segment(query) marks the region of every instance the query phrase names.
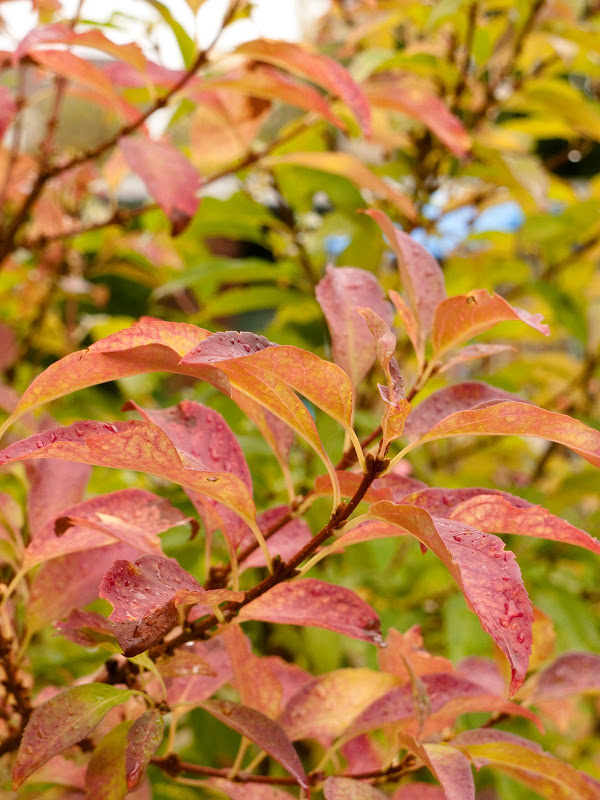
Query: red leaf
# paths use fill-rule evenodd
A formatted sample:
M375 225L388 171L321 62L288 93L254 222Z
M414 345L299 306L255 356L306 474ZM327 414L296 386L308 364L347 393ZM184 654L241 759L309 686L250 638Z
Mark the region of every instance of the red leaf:
M313 679L291 697L278 720L292 740L311 738L329 741L342 733L362 710L398 683L396 679L391 675L364 668L347 668L333 671Z
M11 90L7 87L1 85L0 90L0 137L1 139L10 125L17 112L17 106Z
M33 381L23 395L14 413L0 429L0 434L26 411L80 389L120 378L147 372L165 371L189 373L189 371L177 366L182 356L211 334L207 331L185 323L176 323L148 318L143 318L132 326L109 336L84 350L73 353L54 363Z
M57 622L54 626L57 631L70 641L85 647L96 647L100 641L115 640L115 630L113 625L102 615L95 612L77 610L73 609L66 620Z
M393 290L389 290L389 296L395 307L397 315L400 317L406 333L421 364L424 358L424 351L419 340L419 325L411 309L400 294Z
M371 505L369 516L385 523L365 523L341 536L336 542L339 547L373 538L397 534L410 533L439 557L447 567L482 625L506 655L511 666L511 696L523 682L527 669L532 638L531 625L533 618L530 602L523 584L519 568L512 553L504 550L504 543L498 538L457 522L432 517L424 510L413 506L392 504L386 500Z
M226 700L209 700L201 704L203 708L226 725L252 741L282 765L297 781L301 787L308 791L308 780L303 767L293 746L281 726L258 711Z
M286 706L290 698L305 685L313 680L313 675L295 664L284 661L280 656L267 656L262 659L263 662L268 664L271 671L279 683L282 691L281 702L282 707Z
M375 209L370 209L364 212L374 219L383 231L396 257L402 285L414 317L419 324L418 341L418 352L422 352L427 338L432 328L435 310L439 303L445 299L446 295L444 276L435 258L423 247L408 235L399 230L383 212Z
M437 779L443 788L446 800L475 800L475 789L469 761L460 752L445 744L421 743L403 733L398 733L398 741L401 747L405 747L419 757Z
M390 800L446 800L446 796L443 789L439 786L422 783L412 783L400 787L390 796Z
M286 561L298 552L312 537L312 532L303 518L295 518L286 523L274 534L268 538L267 545L272 557L279 555L282 560ZM257 523L263 534L274 524L289 512L289 506L279 506L263 512L257 516ZM240 564L241 570L253 567L266 567L266 561L261 549L257 549ZM240 543L241 551L255 539L249 531Z
M520 321L548 336L550 332L548 326L541 322L542 314L532 314L522 309L513 307L499 295L480 289L461 295L453 296L442 301L435 310L432 335L432 342L436 357L453 347L476 336L503 321L515 320Z
M185 487L218 500L239 514L250 526L254 527L254 503L244 483L235 475L223 472L204 472L197 469L192 461L187 467L170 440L159 427L152 424L133 421L128 423L102 423L94 421L83 421L73 425L42 433L16 443L0 453L0 464L32 458L56 457L90 464L126 469L141 470L176 482Z
M394 356L396 345L396 338L385 321L370 309L359 307L358 311L367 323L376 343L377 349L377 356L386 376L387 387L378 384L379 392L385 404L385 409L381 424L383 433L380 453L386 452L390 442L402 435L407 417L411 409L409 402L405 399L404 384L397 361Z
M25 729L19 749L13 771L13 788L18 788L28 776L51 758L87 736L110 709L125 702L132 696L133 692L115 688L106 684L93 683L73 687L58 694L34 710Z
M63 510L67 516L52 518L31 542L25 552L24 565L27 569L46 560L82 550L88 550L110 544L116 539L125 541L140 551L156 550L160 549L158 534L189 521L183 514L165 499L141 489L126 489L105 494ZM70 520L68 527L64 527L65 520Z
M29 482L29 491L27 495L27 511L30 534L34 540L48 522L62 512L79 502L87 485L91 472L90 466L84 464L67 462L54 459L48 459L43 461L27 462L26 467L26 472Z
M212 778L207 781L209 785L213 786L232 800L289 800L290 794L280 789L264 784L242 783L235 783L222 778Z
M238 616L239 621L252 619L283 624L308 625L327 629L376 644L381 644L380 622L372 608L350 589L323 582L316 579L309 578L278 584L242 608Z
M203 86L210 89L227 89L241 92L246 96L259 98L267 100L279 100L287 104L315 112L346 133L346 125L332 112L330 103L315 89L310 84L300 83L277 69L266 65L252 64L250 68L231 73L204 81Z
M134 138L122 137L119 141L119 146L129 166L144 182L149 192L180 232L185 228L197 211L199 200L197 194L201 185L201 180L195 168L182 153L166 141L156 141L140 137Z
M60 76L77 82L96 91L109 98L118 104L118 98L111 83L104 73L90 62L67 51L35 49L31 51L30 55L33 60L51 72Z
M535 676L534 690L530 700L534 702L553 700L557 700L577 694L591 692L596 693L600 692L600 655L586 652L570 652L562 655Z
M377 356L377 343L370 340L367 323L359 314L356 308L365 306L391 325L393 321L393 314L390 304L384 298L384 292L374 275L364 270L351 267L335 267L327 266L325 276L315 288L315 294L326 318L331 335L333 358L336 364L342 367L351 379L352 385L356 388L373 365Z
M481 494L464 501L450 511L450 519L461 521L490 533L510 533L544 539L548 539L578 546L600 554L600 541L543 508L505 493L492 494L480 489Z
M236 688L239 693L242 704L259 711L272 719L276 718L279 713L282 695L281 686L271 670L268 661L253 654L250 642L237 625L231 625L226 627L222 634L232 666Z
M365 501L372 502L383 499L401 502L403 498L425 487L424 482L391 472L373 482L365 494ZM342 497L353 497L364 477L361 473L337 471L336 475L338 479ZM331 495L332 491L329 475L319 475L315 480L315 494Z
M600 466L600 433L577 420L562 414L549 411L524 402L501 402L490 406L457 412L440 421L416 442L404 451L429 441L463 435L513 435L542 438L562 444L576 453L595 466Z
M405 435L411 438L420 436L428 431L438 422L455 412L465 410L486 402L497 400L513 400L524 403L528 402L502 389L477 381L470 381L442 388L432 393L411 412L404 428Z
M173 657L158 663L158 667L165 674L167 685L167 700L171 708L179 708L196 707L232 679L232 667L222 636L217 636L205 642L195 642L186 648L177 650ZM190 654L196 658L196 664L190 664L189 660ZM212 674L205 673L207 665Z
M387 800L388 795L368 784L360 781L345 777L327 777L323 789L325 800Z
M147 711L137 718L127 732L127 746L125 752L125 767L127 788L130 791L139 785L149 762L161 743L163 736L164 725L162 717L158 711Z
M448 110L442 99L432 92L431 87L418 83L413 76L403 76L381 76L369 82L365 88L366 95L373 106L398 111L416 119L426 125L450 151L460 158L465 157L471 147L471 138L458 118Z
M419 626L413 626L404 634L391 627L386 638L386 647L378 651L378 661L382 670L392 673L404 682L411 681L411 676L406 666L408 662L414 676L438 674L453 672L453 665L448 659L430 654L424 648Z
M259 39L243 44L235 51L255 60L270 63L301 76L326 89L332 94L341 98L353 112L365 136L370 136L371 130L369 104L361 89L353 80L347 71L336 61L326 56L310 51L301 45L288 42Z

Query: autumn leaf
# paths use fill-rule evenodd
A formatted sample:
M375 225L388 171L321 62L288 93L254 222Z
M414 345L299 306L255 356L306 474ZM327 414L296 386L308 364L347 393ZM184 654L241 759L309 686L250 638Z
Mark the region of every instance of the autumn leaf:
M397 733L399 745L414 753L432 773L442 786L446 800L475 800L475 790L471 768L468 760L461 752L444 743L422 743L407 734L401 732Z
M326 800L385 800L389 796L367 783L345 777L328 777L325 782L323 788L324 796Z
M150 759L158 748L162 740L164 727L163 718L157 710L145 712L135 720L127 732L127 743L125 749L125 768L127 788L130 791L140 784Z
M84 738L91 732L110 709L127 701L134 693L105 684L93 683L71 687L35 708L23 734L13 772L13 785L16 790L29 775L51 758Z
M282 688L266 660L254 654L250 642L237 625L230 625L223 631L222 635L231 662L235 684L243 705L256 709L272 719L276 718L280 709L282 693Z
M132 720L126 720L118 724L107 733L96 747L88 763L85 779L86 796L97 798L101 800L122 800L128 791L125 773L125 759L127 738L132 727Z

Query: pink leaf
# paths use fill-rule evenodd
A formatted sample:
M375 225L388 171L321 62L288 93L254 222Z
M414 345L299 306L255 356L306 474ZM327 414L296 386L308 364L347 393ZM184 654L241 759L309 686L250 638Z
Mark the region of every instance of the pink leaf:
M4 137L4 134L11 124L17 112L17 106L11 90L7 87L1 85L0 90L0 138Z
M369 784L360 781L345 777L328 777L325 782L323 789L325 800L385 800L389 796Z
M419 325L418 353L423 350L425 342L432 328L435 310L439 303L445 299L446 295L444 276L435 258L423 247L408 235L399 230L383 212L375 209L371 209L364 212L374 219L382 229L396 257L403 288L413 314Z
M459 350L454 357L449 358L439 370L438 374L442 374L460 364L473 360L481 358L489 358L502 353L515 352L517 348L510 345L498 344L473 344L465 347Z
M96 91L110 99L118 105L118 98L111 83L101 70L90 62L67 51L51 50L32 50L31 58L49 71L68 79L73 80L91 89Z
M580 421L559 413L551 412L524 402L501 402L490 406L457 412L446 417L434 426L411 447L433 440L465 435L513 435L542 438L564 445L595 466L600 466L600 432L587 426Z
M161 743L163 736L164 725L162 717L158 711L147 711L137 718L127 732L127 747L125 753L125 766L127 787L130 791L139 785L149 762Z
M342 367L349 376L354 387L358 386L376 360L377 354L376 342L370 340L367 324L357 311L357 307L366 306L390 325L393 320L393 314L389 303L384 298L384 293L375 276L364 270L351 267L334 267L328 266L324 277L315 288L316 297L325 315L331 335L333 356L335 363Z
M235 783L222 778L212 778L207 781L209 785L213 786L232 800L289 800L290 794L282 790L275 787L263 784L243 783Z
M167 699L170 707L195 707L212 695L232 678L232 667L222 636L217 636L205 642L196 642L176 651L173 657L158 663L159 670L165 674L167 685ZM189 660L190 653L198 661L190 665ZM206 674L206 665L213 674Z
M222 634L232 666L236 688L239 693L242 704L259 711L271 718L275 718L279 712L282 693L280 684L265 660L253 654L250 642L237 625L229 625Z
M447 567L482 625L506 655L511 666L511 695L515 693L524 680L527 669L532 640L531 625L533 618L530 602L523 584L519 568L512 553L504 550L504 543L498 538L457 522L431 517L425 510L407 505L396 505L387 501L381 501L372 505L369 513L377 522L363 524L338 538L338 546L342 547L348 544L388 535L411 534L438 556Z
M432 342L436 356L471 338L503 321L513 320L520 321L548 336L550 332L548 326L541 322L542 315L530 313L522 309L513 307L499 295L490 293L483 288L465 294L447 298L437 306L433 323Z
M203 708L226 725L251 740L277 761L294 777L301 787L308 790L308 780L303 767L293 746L281 726L258 711L226 700L208 700L201 704Z
M95 612L77 610L73 609L66 620L55 623L54 628L67 639L84 647L96 647L100 641L115 641L115 627L103 616Z
M600 555L600 541L543 508L505 493L492 494L480 489L481 494L465 500L453 508L449 514L450 519L461 521L490 533L509 533L556 541L581 547Z
M475 790L470 763L464 755L446 744L421 743L401 731L398 735L398 743L418 756L437 779L443 788L446 800L475 800Z
M369 82L365 89L368 98L373 106L398 111L416 119L426 125L452 153L461 158L467 154L471 147L471 138L459 119L449 111L443 100L436 95L431 87L417 81L414 76L385 75Z
M390 796L390 800L446 800L446 795L441 787L430 784L420 783L419 782L405 785L400 787Z
M490 659L478 656L469 656L459 662L456 668L457 672L483 688L489 693L504 696L506 692L506 682L497 664Z
M42 461L27 462L26 471L29 482L29 491L27 497L27 507L29 527L33 541L48 522L56 517L61 512L66 510L80 501L91 474L91 469L89 465L67 462L54 459L50 459Z
M166 141L156 141L144 138L124 138L119 139L119 146L129 166L144 182L149 192L157 202L176 228L175 234L181 232L189 223L197 210L199 202L197 194L201 185L201 180L195 168L182 153Z
M406 423L404 430L405 435L411 438L419 437L428 431L438 422L455 412L465 410L489 401L513 400L524 403L528 402L513 394L499 388L477 381L470 381L442 388L434 392L413 409Z
M308 683L312 681L314 676L305 670L293 663L286 662L280 656L267 656L262 659L263 662L268 664L270 670L279 683L282 691L281 700L281 706L284 707L292 696L304 686Z
M292 740L312 738L328 742L343 733L357 715L379 697L397 684L397 680L391 675L364 668L347 668L333 671L320 676L307 683L290 698L278 720Z
M533 702L551 700L555 701L572 695L590 692L596 693L600 692L600 655L586 652L570 652L560 656L547 667L539 672L535 677L533 694L531 698Z
M385 499L400 502L405 497L425 487L424 482L391 472L373 482L365 494L365 501L370 502ZM353 497L363 478L362 473L336 471L341 491L342 497ZM315 479L315 493L320 494L330 495L332 491L329 475L320 475Z
M309 578L278 584L242 608L238 616L239 621L252 619L283 624L306 625L320 627L377 644L381 644L380 622L372 608L350 589L323 582L316 579Z
M301 518L295 518L288 522L267 539L267 545L272 557L279 555L282 560L286 561L294 555L312 538L312 534L306 522ZM286 515L289 510L289 506L279 506L263 512L257 516L257 523L264 535L270 527ZM253 567L266 567L266 561L262 550L258 548L242 561L241 570ZM240 544L241 551L255 540L253 536L249 531Z
M125 702L132 696L133 692L115 688L106 684L93 683L70 688L56 695L33 711L23 735L13 770L13 785L16 790L28 776L51 758L87 736L110 709Z
M259 39L241 45L236 52L255 60L273 64L292 73L302 76L326 89L332 94L341 98L353 112L365 136L369 136L371 131L369 104L362 91L349 74L338 62L328 57L309 50L301 45L288 42Z
M396 339L385 320L368 308L358 308L358 312L365 320L375 340L377 349L377 357L384 371L387 382L387 387L378 384L379 392L385 404L385 409L381 424L383 433L380 453L386 453L390 442L402 435L407 417L411 409L409 402L405 399L404 384L397 361L394 356L396 345Z
M406 665L408 664L414 675L430 675L438 673L448 673L453 671L453 665L448 659L430 654L424 648L419 626L414 626L409 629L404 634L393 628L389 629L386 639L386 647L378 651L378 658L381 669L394 675L404 682L410 681L411 677Z

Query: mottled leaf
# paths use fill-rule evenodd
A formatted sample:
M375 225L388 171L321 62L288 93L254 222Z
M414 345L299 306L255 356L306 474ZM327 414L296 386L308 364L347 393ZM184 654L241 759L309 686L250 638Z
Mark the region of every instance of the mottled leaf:
M388 796L381 791L366 783L346 777L328 777L325 782L323 789L326 800L385 800Z
M464 522L486 532L493 533L509 533L551 540L582 547L600 555L600 541L543 508L505 493L486 494L484 490L480 490L481 494L465 500L451 510L449 515L450 519Z
M564 445L595 466L600 466L600 432L587 426L580 421L559 413L551 412L524 402L501 402L494 405L457 412L443 419L406 450L429 441L463 435L512 435L542 438Z
M316 297L324 313L331 334L332 350L335 363L342 367L349 376L354 387L358 386L374 363L377 357L376 341L370 341L367 324L357 311L357 307L365 307L376 314L389 324L394 320L390 304L385 300L383 290L373 274L353 267L335 267L327 266L325 275L315 288Z
M413 76L380 76L375 80L370 81L365 87L365 92L370 103L375 107L384 108L403 113L425 124L452 153L459 157L464 157L471 148L471 139L460 120L451 113L441 98L434 93L431 87L418 83Z
M222 636L217 636L205 642L195 642L180 651L178 650L173 657L164 662L164 666L167 672L167 699L170 707L194 707L207 699L232 678L232 667ZM205 666L195 671L189 671L188 655L192 654L212 671L212 674L206 674ZM169 677L183 665L186 670L183 676ZM158 666L162 670L162 662L158 662Z
M371 170L358 158L350 153L340 152L332 152L312 151L310 152L294 152L265 159L266 164L270 166L285 165L299 166L339 175L346 178L358 187L383 198L396 207L398 211L408 219L414 222L419 217L413 203L408 196Z
M145 712L137 718L127 732L127 742L125 750L125 772L127 788L129 792L140 784L150 759L154 754L162 741L164 726L163 719L159 712L154 710Z
M25 729L13 771L13 785L15 789L40 766L56 755L87 736L110 709L123 703L131 697L133 693L104 684L94 683L72 687L60 693L41 705L35 708Z
M238 616L239 621L252 619L283 624L306 625L319 627L327 629L376 644L381 644L380 623L378 617L370 606L351 590L315 579L307 578L278 584L242 608Z
M258 39L243 44L237 48L236 52L255 60L269 63L305 78L327 90L344 101L355 115L364 135L370 135L370 111L369 104L362 91L340 63L328 57L310 50L303 46L295 43L262 39Z
M310 738L329 741L343 733L357 715L379 697L398 683L394 676L364 668L347 668L333 671L315 678L304 686L290 698L278 720L292 741Z
M100 641L115 641L115 634L114 627L110 621L96 612L73 609L66 620L55 623L54 627L66 638L75 643L87 647L96 647Z
M444 276L436 260L426 249L405 233L399 230L383 212L375 209L371 209L364 212L374 219L381 228L396 257L402 285L412 312L419 325L418 338L418 352L422 351L426 340L432 328L435 310L439 303L445 299L446 295Z
M291 742L281 726L257 710L225 700L208 700L201 704L203 708L226 725L249 739L261 748L282 765L297 781L304 789L308 789L308 781L305 771Z
M122 137L119 141L119 147L128 165L144 182L149 192L172 222L175 233L180 233L189 223L196 212L199 204L198 194L201 184L200 176L189 160L177 149L166 141L157 141L140 137Z
M271 718L275 718L279 712L282 694L281 686L266 661L253 653L250 641L242 632L238 625L230 625L223 631L222 636L225 643L232 667L236 687L243 705L256 709Z
M399 744L414 753L432 773L442 786L446 800L475 800L475 790L471 768L467 759L459 752L446 744L422 743L402 732L397 733Z
M513 394L501 389L479 381L470 381L445 387L434 392L413 409L405 425L404 431L405 435L411 438L420 436L428 431L441 420L458 411L469 409L482 403L491 401L512 400L524 403L528 402Z
M483 533L464 524L439 518L433 518L424 510L413 506L392 504L386 500L371 505L369 516L385 523L366 523L342 535L337 541L337 547L388 535L410 533L442 560L461 589L469 605L477 615L483 628L487 631L507 657L511 666L511 694L515 693L523 681L527 670L532 638L531 625L533 618L530 602L523 584L519 568L512 553L504 550L504 544L498 537Z
M128 787L126 782L125 767L126 748L129 734L132 727L132 720L127 720L116 725L110 732L106 734L94 750L88 764L85 781L86 789L86 797L102 800L122 800L128 792Z
M532 314L522 309L513 307L499 295L480 289L468 293L447 298L437 306L433 322L432 341L436 357L459 344L472 338L503 321L515 320L523 322L547 336L550 332L548 326L541 322L542 314Z
M459 749L471 759L477 768L484 766L492 766L512 776L539 794L552 800L597 800L597 787L592 784L583 773L576 770L570 765L541 750L539 746L529 740L503 731L485 730L466 731L453 739L452 746Z

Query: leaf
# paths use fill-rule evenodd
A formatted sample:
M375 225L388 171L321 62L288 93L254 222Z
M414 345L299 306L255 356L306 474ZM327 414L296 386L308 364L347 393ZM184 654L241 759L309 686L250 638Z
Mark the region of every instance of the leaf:
M90 62L68 51L60 50L46 50L36 49L31 51L30 57L41 66L54 73L68 79L73 80L97 92L110 99L118 106L118 97L109 79L100 69Z
M376 209L369 209L364 212L376 221L382 230L396 257L401 280L413 315L418 324L418 352L422 352L427 338L432 328L435 310L439 303L445 299L446 295L444 276L435 258L423 247L408 235L399 230L383 212Z
M388 796L381 791L366 783L346 777L328 777L325 782L323 789L325 800L385 800Z
M556 701L576 694L587 693L600 693L600 655L583 652L569 652L561 655L535 676L533 692L528 699L532 702L545 701Z
M304 519L298 517L290 520L267 539L267 545L272 557L279 555L282 560L286 561L295 555L312 537L312 533ZM278 522L289 513L289 506L278 506L267 510L258 515L257 523L262 532L266 534L270 527ZM241 562L240 571L253 567L263 567L267 564L261 549L257 549ZM253 541L253 536L249 533L239 544L242 551Z
M394 535L394 525L400 536L401 530L414 536L444 563L461 589L469 605L477 615L481 625L505 654L511 666L511 697L525 679L532 639L531 626L533 618L530 602L523 584L519 568L512 553L504 550L504 544L498 537L483 533L461 523L432 517L424 510L410 505L396 505L387 501L379 501L371 506L368 517L386 523L381 527L376 523L366 523L344 534L336 541L338 547L387 535Z
M411 438L421 436L432 428L437 423L455 412L465 410L486 402L497 400L513 400L524 403L528 402L513 394L501 389L479 381L469 381L445 387L434 392L413 409L407 420L404 430L405 435Z
M432 341L435 357L439 358L441 354L493 327L500 322L513 320L520 321L548 336L550 331L547 325L542 324L542 314L532 314L522 309L512 306L498 294L488 292L485 288L445 299L436 308L433 322Z
M201 184L200 177L191 162L178 150L166 141L157 141L139 137L134 138L122 137L119 141L119 147L128 165L143 181L151 194L171 221L173 226L173 235L177 235L185 229L195 214L199 204L198 194Z
M213 786L232 800L289 800L290 794L282 790L272 786L264 784L240 783L235 783L222 778L209 778L207 784Z
M27 496L27 512L30 534L34 541L47 523L59 514L80 501L91 474L91 469L88 465L73 463L52 459L26 463L26 472L29 482L29 490Z
M475 800L475 789L471 769L468 761L460 752L445 744L422 743L403 733L398 733L398 742L400 746L405 747L419 757L437 779L443 788L446 800Z
M457 352L455 356L447 360L437 373L442 374L460 364L473 360L481 358L488 358L501 353L515 352L517 349L509 345L497 344L474 344L463 348Z
M397 680L394 676L364 668L347 668L333 671L315 678L304 686L290 698L278 721L292 741L309 738L330 740L340 735L360 712L375 700L397 684Z
M17 112L17 105L12 92L8 87L2 86L0 88L0 138L4 137L4 134L11 124Z
M269 157L262 162L268 166L288 165L299 166L330 173L346 178L353 183L360 189L364 189L382 197L395 206L401 214L414 223L418 218L418 214L413 203L408 196L368 168L364 163L351 153L336 152L312 151L310 152L295 152Z
M452 153L460 158L465 157L471 148L471 137L459 119L449 111L442 99L435 95L430 87L417 82L414 76L380 76L366 84L365 92L370 103L375 107L388 109L401 112L425 124Z
M552 800L595 800L597 796L597 788L592 785L587 777L568 764L541 750L539 746L526 739L503 731L485 730L480 729L463 733L453 739L452 746L459 749L471 759L477 768L490 765L512 776L539 794Z
M255 97L267 100L278 100L286 104L317 113L345 133L347 128L343 121L332 112L330 103L315 89L310 84L298 82L277 69L266 65L252 64L249 69L241 70L206 80L204 85L212 89L222 88L235 91L239 91L250 97Z
M356 308L366 306L369 311L374 312L389 324L393 323L393 315L390 304L384 299L384 292L374 274L352 267L337 267L327 266L325 275L315 288L315 295L324 313L330 331L334 361L347 373L354 388L358 386L373 365L377 357L377 344L370 341L367 324Z
M164 21L171 29L176 40L186 68L188 68L192 65L196 49L194 41L189 35L184 28L176 19L171 12L168 5L158 0L145 0L156 9Z
M336 61L324 55L310 51L305 47L295 43L262 39L243 43L235 52L257 61L269 63L305 78L322 87L345 102L352 111L357 120L364 135L369 136L371 132L370 113L369 104L361 89L353 80L348 72Z
M465 500L454 507L450 513L450 519L461 521L490 533L509 533L556 541L581 547L600 555L600 541L562 519L552 514L544 508L507 494L489 494L484 490L480 490L482 494Z
M396 791L392 793L390 800L446 800L446 796L443 789L439 786L417 782L399 787Z
M407 663L415 676L452 672L454 668L451 661L443 657L430 654L424 648L419 626L414 626L402 633L394 628L389 628L386 640L386 647L378 650L378 659L381 669L395 675L403 682L410 682L411 676L407 668Z
M125 749L125 769L127 789L130 791L139 785L150 760L162 742L164 727L163 719L159 712L155 710L145 712L137 718L127 732L127 741Z
M252 619L283 624L308 625L327 629L376 644L381 644L380 623L373 609L351 590L311 578L278 584L242 608L238 615L238 620L243 621Z
M103 738L96 747L88 763L85 780L86 796L99 800L122 800L128 792L128 788L125 776L125 761L127 740L132 727L132 720L127 720L118 724L107 734Z
M83 350L70 354L51 365L33 381L22 396L15 411L0 429L0 434L26 411L80 389L120 378L147 372L168 371L190 373L177 366L182 356L211 334L207 331L186 323L176 323L148 318L142 318L132 326L109 336Z
M194 642L192 646L185 649L177 650L172 658L158 662L159 668L165 671L168 704L172 708L180 706L196 706L207 699L232 678L232 666L222 636L217 636L205 642ZM196 664L189 665L189 654L195 656ZM205 673L207 665L212 674ZM182 670L182 676L176 675Z
M57 622L54 626L57 631L70 641L85 647L96 647L100 642L109 641L116 642L114 626L103 616L96 612L73 609L66 620Z
M391 472L380 478L375 479L365 494L364 499L368 502L373 502L384 499L396 502L401 502L403 498L425 487L424 483L416 479ZM342 497L350 498L354 495L362 481L363 477L362 473L337 471L336 473L340 486ZM317 495L323 494L328 495L332 494L331 482L328 475L320 475L315 479L314 490Z
M18 788L28 776L54 756L81 740L91 732L110 709L125 702L132 696L133 692L115 688L106 684L93 683L71 687L34 709L24 732L13 771L13 788Z
M116 561L100 582L99 595L113 605L110 621L128 624L115 626L115 634L126 656L133 656L143 652L158 641L177 623L176 596L180 590L203 591L197 581L174 560L162 556L144 555L134 563L123 560Z
M562 414L546 410L524 402L501 402L490 406L456 412L444 418L403 452L429 441L463 435L512 435L542 438L564 445L595 466L600 466L600 433L577 420Z
M159 410L144 409L130 401L123 406L123 410L135 409L148 421L160 427L167 435L177 449L199 468L209 471L227 472L237 476L252 493L251 475L244 454L236 438L222 416L214 410L195 402L185 400L176 406ZM201 516L208 536L219 528L235 550L244 535L251 533L236 514L215 500L188 489L188 495Z
M67 460L123 469L142 470L173 481L187 488L216 499L238 513L250 526L254 527L254 503L244 483L235 475L223 472L205 472L194 468L193 462L186 466L168 437L160 428L152 424L133 421L126 423L102 423L94 421L83 421L69 426L47 431L16 443L0 452L0 464L32 458L59 457Z
M394 355L396 347L396 338L385 321L369 308L358 308L358 312L365 320L375 340L377 349L377 357L386 375L387 387L378 384L378 390L385 404L385 409L381 424L383 433L380 453L386 452L390 442L402 435L406 419L410 413L411 407L405 396L403 379L400 374L400 370Z
M209 700L200 704L204 709L226 725L252 741L283 766L296 780L303 789L308 790L308 781L305 771L291 742L281 726L258 711L226 700Z
M419 335L418 324L413 312L401 296L395 290L389 290L389 296L395 307L397 314L400 318L418 359L422 362L425 355L419 342Z
M232 666L235 684L243 705L257 710L273 719L277 717L280 707L282 693L281 686L264 658L257 657L252 651L251 643L237 625L229 625L222 634Z

